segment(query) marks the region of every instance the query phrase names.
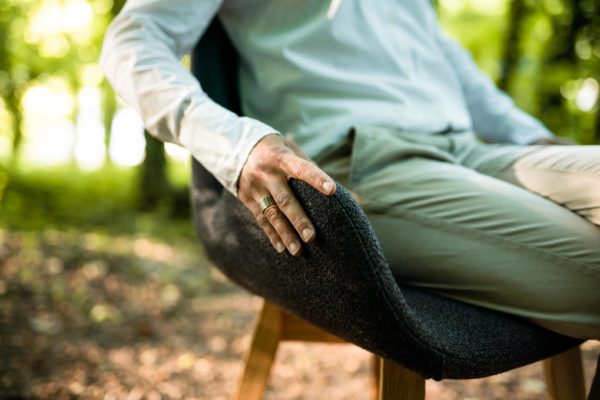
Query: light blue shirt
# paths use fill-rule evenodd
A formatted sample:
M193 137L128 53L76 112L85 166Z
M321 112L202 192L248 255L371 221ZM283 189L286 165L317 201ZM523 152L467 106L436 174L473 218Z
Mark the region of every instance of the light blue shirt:
M102 64L116 91L139 111L151 132L160 138L182 144L233 193L242 167L251 149L264 135L274 132L289 133L310 157L339 141L354 126L373 125L405 129L426 134L447 130L473 130L488 141L525 144L552 135L541 123L523 112L478 69L468 53L442 33L430 2L425 0L333 0L171 0L130 0L109 29L103 50ZM240 77L242 108L247 117L241 118L213 103L202 91L189 72L179 65L178 58L190 50L217 12L242 58Z

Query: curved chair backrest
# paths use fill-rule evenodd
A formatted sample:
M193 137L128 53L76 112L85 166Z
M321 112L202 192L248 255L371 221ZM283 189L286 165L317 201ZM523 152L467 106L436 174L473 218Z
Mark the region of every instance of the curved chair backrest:
M473 378L491 375L539 360L577 345L580 341L558 335L527 322L505 315L454 301L399 284L394 279L370 224L361 209L341 185L333 197L327 198L302 182L291 180L290 185L317 229L317 241L306 246L300 258L275 252L247 209L198 163L193 161L192 198L195 226L210 258L231 280L323 329L383 357L390 359L420 373L427 378ZM237 84L237 56L220 22L216 18L195 48L192 58L193 72L211 98L229 109L240 112Z

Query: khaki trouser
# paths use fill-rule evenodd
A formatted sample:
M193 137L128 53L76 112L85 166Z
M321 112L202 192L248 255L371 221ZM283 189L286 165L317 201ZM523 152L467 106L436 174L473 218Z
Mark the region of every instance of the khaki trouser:
M552 330L575 337L600 339L600 146L532 146L480 144L472 132L427 134L371 127L357 127L345 142L326 152L315 160L327 172L351 191L371 221L395 276L399 280L452 298L524 317Z

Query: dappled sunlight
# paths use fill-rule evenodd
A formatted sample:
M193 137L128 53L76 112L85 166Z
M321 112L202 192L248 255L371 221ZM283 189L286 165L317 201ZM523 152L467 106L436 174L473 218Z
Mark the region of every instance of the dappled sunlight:
M144 150L145 140L143 134L143 125L140 117L130 108L122 108L115 116L112 125L112 136L109 148L109 154L112 161L118 165L123 166L134 166L140 164L144 158Z
M188 162L190 157L190 152L186 149L182 147L172 143L165 143L164 147L167 155L171 160L178 162Z
M101 95L96 86L84 86L75 99L69 94L62 80L56 80L49 83L34 85L27 90L23 99L23 106L27 110L25 123L26 139L24 147L24 157L27 162L34 165L60 164L70 161L73 157L81 169L90 170L101 168L104 164L106 148L104 128L100 111ZM115 114L112 125L112 139L108 150L111 160L118 165L128 167L138 165L143 161L145 141L143 134L143 126L140 118L131 108L123 108ZM183 160L185 152L177 150L169 149L175 160ZM90 82L97 78L97 69L88 69L87 75ZM78 111L75 126L71 121L71 116L76 108Z
M445 11L453 15L458 15L468 10L485 15L501 15L505 13L507 8L507 2L503 0L439 0L440 7Z
M0 363L0 397L47 399L75 398L112 400L171 399L226 400L234 391L262 299L236 286L206 257L190 222L189 186L191 157L189 151L175 144L146 140L141 116L115 96L98 63L105 28L125 1L117 0L5 0L0 7L0 195L0 294L2 359ZM600 53L593 26L572 24L573 3L565 0L524 1L523 19L515 18L509 0L438 0L438 12L445 30L468 47L478 65L497 80L506 72L510 80L506 88L519 106L539 117L555 132L588 143L600 140L598 125L600 89L596 72ZM296 343L281 345L266 397L279 400L305 399L371 399L372 356L355 346ZM539 364L480 380L427 382L428 397L449 400L483 398L529 399L542 397L546 388ZM583 347L586 372L589 381L600 342L587 342ZM328 17L335 21L344 11L345 0L329 1ZM474 173L473 182L502 197L503 189ZM237 239L231 234L222 239L235 246ZM190 55L181 62L189 69Z
M25 142L22 152L22 159L30 165L60 165L69 162L72 158L72 149L75 138L75 126L70 120L62 120L37 131L30 130Z
M76 133L76 137L74 149L74 155L78 165L83 170L92 170L101 168L104 164L106 151L105 144L105 136L104 127L100 119L100 91L95 87L88 86L81 89L78 96L79 110L77 118Z
M64 31L76 34L76 37L82 37L84 33L89 32L91 29L90 25L93 18L93 11L88 1L82 0L68 0L63 2L62 22ZM84 36L85 41L89 39Z
M89 43L94 34L92 22L94 14L90 5L86 0L69 0L65 1L53 0L46 0L38 7L34 7L29 10L29 23L24 33L24 38L27 43L38 45L41 57L60 58L65 56L71 49L70 40L79 45L84 45Z
M91 24L93 17L93 11L88 1L82 0L68 0L64 1L54 0L45 0L38 8L30 11L30 23L26 32L25 40L33 43L45 40L50 37L55 37L64 33L69 33L80 38L80 40L88 40L91 35Z
M104 74L99 66L95 64L88 65L83 65L80 71L81 80L84 86L88 86L95 87L99 86L102 82L104 78ZM108 94L104 93L104 94L105 97Z
M69 93L67 85L64 80L59 78L43 83L35 83L27 89L23 97L22 104L31 116L26 119L26 129L28 132L41 130L44 127L54 122L61 121L72 114L75 106L75 101Z
M43 1L38 8L30 9L28 15L30 22L27 26L24 39L28 42L34 43L39 41L46 37L56 35L63 33L63 26L64 22L63 15L63 10L59 1L57 0Z
M35 84L28 88L23 97L23 107L29 112L25 114L24 128L26 132L23 157L26 162L35 165L53 165L65 163L71 159L71 151L75 138L75 126L70 117L74 110L75 105L74 100L67 92L65 82L58 78L48 82Z
M165 262L172 262L175 258L175 254L174 250L170 247L162 243L158 242L152 241L146 238L140 238L135 240L133 248L136 255L140 257L151 259L156 261Z
M581 87L577 93L575 100L578 108L583 111L591 111L598 99L599 95L599 86L598 82L593 78L588 78L583 81Z
M600 86L597 80L591 77L583 79L571 79L567 81L561 86L560 91L561 95L569 101L569 103L573 105L583 112L593 111L598 101L600 93Z
M101 169L107 159L122 167L135 167L144 161L142 126L139 117L130 109L118 111L107 133L102 101L95 102L97 119L74 111L82 104L77 104L77 98L84 91L93 89L104 93L103 74L96 63L102 36L97 30L105 25L104 20L111 11L113 0L48 0L41 2L31 1L21 22L24 42L35 47L42 58L57 59L64 57L67 63L80 63L79 68L69 65L35 79L27 85L22 103L25 118L24 131L27 139L24 144L25 162L40 165L65 163L73 161L83 170ZM510 2L504 0L439 0L440 16L449 32L474 50L475 57L484 70L496 77L501 74L503 66L498 59L501 55L498 36L505 33ZM592 77L585 77L570 85L562 85L561 92L578 113L593 113L598 103L598 82ZM542 59L545 53L543 44L552 39L555 29L552 20L537 12L532 15L527 32L532 40L522 43L530 58ZM600 52L587 38L578 36L575 48L577 55L583 60L592 60ZM550 17L562 15L568 11L562 1L545 1L544 9ZM172 145L166 145L168 158L178 164L189 159L189 153ZM533 96L527 98L532 89L527 89L517 102L525 105L525 109L535 111L539 100ZM523 60L523 72L532 76L540 66L527 58ZM10 138L0 134L0 155L10 152ZM583 117L585 123L577 129L594 126L590 117ZM69 74L80 75L67 84L63 77ZM332 16L341 2L335 1L330 4ZM63 119L76 120L75 127L64 123ZM473 30L484 30L481 35L472 35ZM63 80L59 87L51 81ZM185 57L184 65L189 64L189 57ZM0 110L0 122L5 119ZM111 134L111 141L104 137ZM18 72L19 77L27 74ZM84 88L78 92L77 86Z

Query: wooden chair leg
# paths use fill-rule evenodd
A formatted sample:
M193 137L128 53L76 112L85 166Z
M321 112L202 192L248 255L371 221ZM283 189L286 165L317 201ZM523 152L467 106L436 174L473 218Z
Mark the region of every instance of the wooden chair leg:
M373 382L372 389L373 396L371 397L375 400L379 400L379 396L380 374L380 357L374 354L371 354L373 378L372 381Z
M379 400L425 400L425 379L417 373L403 367L388 360L381 359L380 364L380 373Z
M263 304L259 318L256 324L250 346L247 352L242 376L239 382L237 390L233 398L235 400L259 400L262 398L268 382L270 371L274 361L282 332L282 310L278 307L265 301Z
M579 346L550 358L544 360L544 369L549 396L550 400L585 400L585 385L583 371L581 352Z

